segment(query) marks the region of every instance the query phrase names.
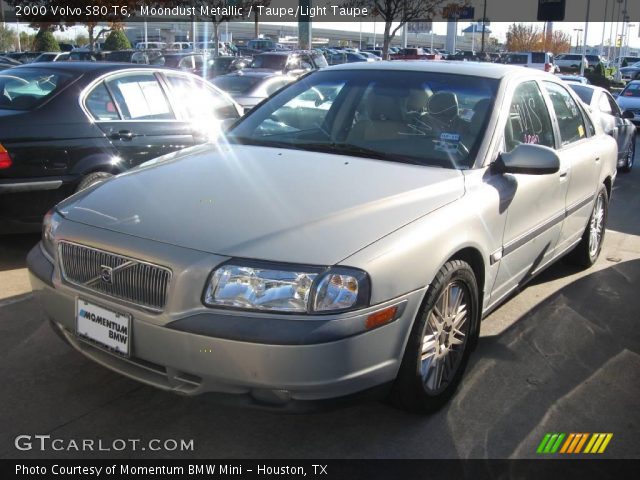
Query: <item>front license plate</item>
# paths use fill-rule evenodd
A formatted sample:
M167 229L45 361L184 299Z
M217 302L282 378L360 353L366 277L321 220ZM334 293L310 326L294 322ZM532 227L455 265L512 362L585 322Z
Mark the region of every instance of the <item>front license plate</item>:
M79 337L113 353L129 357L130 353L131 325L131 315L115 312L96 305L82 299L78 299L76 311L76 332Z

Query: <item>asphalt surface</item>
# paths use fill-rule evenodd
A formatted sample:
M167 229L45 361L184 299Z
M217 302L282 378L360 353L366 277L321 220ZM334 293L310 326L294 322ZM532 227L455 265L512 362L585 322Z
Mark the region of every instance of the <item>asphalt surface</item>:
M205 397L186 398L156 390L116 374L88 360L63 343L46 324L32 298L24 266L26 253L38 240L37 234L0 238L0 432L0 458L99 457L146 458L535 458L537 445L547 432L610 432L614 434L603 458L640 458L640 313L640 163L630 175L619 175L613 195L603 253L594 268L581 272L560 262L546 271L483 322L481 339L468 368L464 382L452 402L436 414L424 417L407 414L381 403L368 402L324 413L289 415L220 405ZM30 450L19 450L14 446L17 435L47 435L65 441L56 445L65 451L41 450L37 441ZM102 440L101 448L115 447L118 439L140 439L140 443L120 451L88 451L79 453L68 443L85 439ZM151 439L193 440L193 451L159 451L141 450Z

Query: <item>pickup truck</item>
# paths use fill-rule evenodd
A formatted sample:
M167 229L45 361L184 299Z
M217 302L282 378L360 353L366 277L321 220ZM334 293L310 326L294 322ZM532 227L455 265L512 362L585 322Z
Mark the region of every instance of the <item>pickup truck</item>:
M421 48L403 48L399 52L390 55L390 60L440 60L442 55L430 53Z

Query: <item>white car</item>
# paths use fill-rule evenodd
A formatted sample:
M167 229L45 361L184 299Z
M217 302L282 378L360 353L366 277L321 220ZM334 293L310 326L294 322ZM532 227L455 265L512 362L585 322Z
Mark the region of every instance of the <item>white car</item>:
M532 68L552 73L560 72L558 68L557 68L553 54L548 52L517 52L515 53L509 53L506 55L501 63Z

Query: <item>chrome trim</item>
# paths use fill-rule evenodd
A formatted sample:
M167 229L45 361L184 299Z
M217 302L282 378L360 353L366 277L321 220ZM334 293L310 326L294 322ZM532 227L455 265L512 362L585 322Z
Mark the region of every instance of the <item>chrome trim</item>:
M64 240L58 243L58 253L61 276L68 283L86 291L97 294L158 313L163 311L167 301L168 291L172 276L172 272L169 268L119 254ZM119 273L123 276L118 280L111 283L97 282L100 278L100 269L105 265L111 266L113 274Z
M7 193L31 191L35 191L54 190L59 188L63 185L63 180L50 180L48 181L39 181L15 183L6 183L0 184L0 193Z

